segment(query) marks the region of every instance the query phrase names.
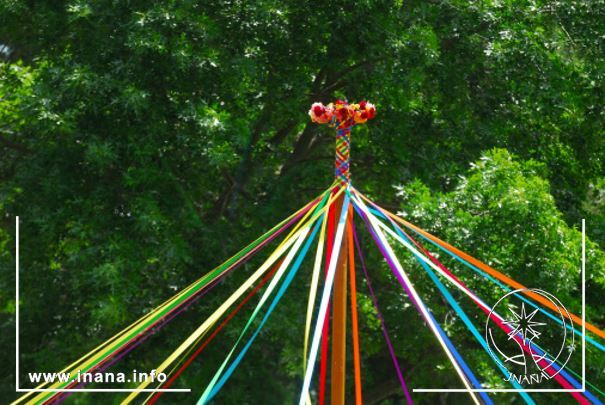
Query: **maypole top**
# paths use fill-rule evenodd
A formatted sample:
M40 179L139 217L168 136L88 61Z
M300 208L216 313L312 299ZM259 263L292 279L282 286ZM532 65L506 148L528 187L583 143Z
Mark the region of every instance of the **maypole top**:
M309 111L309 115L312 121L320 124L324 124L328 123L332 126L336 126L351 120L349 127L357 124L361 124L375 117L376 111L375 106L371 103L366 101L362 101L358 103L350 103L342 100L338 100L334 103L329 103L327 106L320 102L313 103Z
M319 124L326 124L336 128L335 178L341 186L348 186L350 183L350 132L352 127L357 124L362 124L375 117L376 109L374 105L366 101L362 101L358 103L349 103L338 99L335 103L331 103L326 106L319 102L313 103L309 112L312 121Z

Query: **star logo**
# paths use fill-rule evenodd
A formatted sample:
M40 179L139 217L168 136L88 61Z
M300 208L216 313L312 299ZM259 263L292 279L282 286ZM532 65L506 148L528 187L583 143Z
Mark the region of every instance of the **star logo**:
M530 341L535 338L539 337L541 333L534 329L535 327L547 325L545 323L537 322L532 320L538 311L537 309L527 315L524 303L521 303L521 308L519 313L516 312L512 306L508 306L509 310L513 316L513 318L504 321L504 324L509 325L512 329L512 331L508 333L509 340L514 338L519 333L524 341L522 342Z
M574 334L567 331L573 323L569 313L558 299L553 295L543 290L534 289L520 289L508 292L497 301L488 315L486 323L485 334L489 352L493 358L501 367L509 372L509 382L512 378L520 384L529 385L551 379L562 371L573 353L577 351L574 345ZM531 293L551 303L556 312L547 319L538 307L520 297L519 293L527 294ZM559 363L559 367L554 366L555 361ZM542 347L537 346L537 340Z

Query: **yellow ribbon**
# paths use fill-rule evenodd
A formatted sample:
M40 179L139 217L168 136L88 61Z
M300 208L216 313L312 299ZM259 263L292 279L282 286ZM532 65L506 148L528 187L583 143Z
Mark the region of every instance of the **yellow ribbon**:
M245 247L222 264L207 273L178 293L124 329L60 371L60 373L70 372L72 374L91 366L99 359L110 352L112 343L127 335L139 326L169 306L174 302L197 286L201 282L208 278L213 272L225 263L231 260L247 248ZM37 392L32 391L22 396L11 404L18 404L23 402L28 398L35 394L34 398L26 403L33 404L43 401L48 396L48 392ZM312 205L316 205L320 202L315 199L291 215L274 228L274 229L290 220L307 208ZM56 389L64 383L60 382L55 382L48 388ZM48 383L44 382L34 389L43 389ZM303 218L303 221L312 211L311 207ZM287 238L290 238L294 230L292 230Z
M250 276L215 312L211 315L165 360L156 369L156 373L161 373L168 367L182 354L219 319L228 309L249 288L265 273L278 258L282 256L287 249L296 241L303 232L307 232L310 227L315 221L332 203L344 190L342 187L328 202L323 208L318 211L302 226L294 234L288 235L288 239L283 242L270 256L257 271ZM121 404L127 404L136 398L139 392L132 392ZM143 381L136 389L143 389L149 385L151 381Z
M310 288L307 309L304 340L303 361L303 370L306 370L307 355L308 349L308 343L314 306L317 292L323 254L323 250L325 237L325 232L328 215L323 216L318 245L315 258L314 267ZM311 404L311 400L307 391L307 399L306 397L307 404Z

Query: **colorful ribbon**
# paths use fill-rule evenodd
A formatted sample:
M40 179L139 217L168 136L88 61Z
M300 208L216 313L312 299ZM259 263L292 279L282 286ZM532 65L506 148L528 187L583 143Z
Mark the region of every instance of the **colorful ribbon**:
M320 226L320 223L316 223L312 233L305 245L299 254L290 271L274 298L257 328L254 332L249 340L233 362L217 382L217 380L232 354L234 353L235 349L247 330L254 320L258 312L257 310L253 313L248 322L242 331L240 336L227 357L198 401L197 405L203 405L210 401L222 387L234 371L241 361L258 335L282 297L291 283L308 251L315 237ZM266 293L267 297L271 292L271 286L268 286ZM258 308L262 306L263 302L261 298ZM304 237L301 234L301 238L306 238L306 234L303 233ZM278 280L278 274L273 280ZM288 264L284 263L285 267Z
M328 303L333 284L338 256L340 252L339 249L333 249L330 257L328 273L326 279L323 291L314 332L309 356L300 397L299 401L299 405L303 405L307 397L316 359L322 330L326 316ZM345 225L347 220L350 197L348 190L344 198L339 221L334 241L334 246L340 246L343 238Z
M354 207L358 208L361 216L365 220L372 235L385 259L410 299L427 323L444 350L454 368L465 386L469 391L470 396L476 404L480 404L476 394L472 391L468 379L475 385L480 387L480 385L466 364L458 353L426 307L423 303L395 255L382 232L377 224L377 221L368 210L362 200L353 195ZM486 393L479 393L485 402L492 403Z
M377 299L365 263L354 224L353 226L353 232L355 243L360 261L368 287L372 301L376 310L377 316L380 322L382 331L398 377L403 392L408 404L414 404L400 368L393 346L389 337L384 318L379 308Z
M329 203L311 217L303 227L298 230L279 246L270 256L261 267L246 280L223 304L192 333L169 357L156 368L157 373L163 372L169 366L177 360L187 349L192 344L210 328L227 310L232 304L238 300L240 296L258 280L278 258L282 256L288 248L298 240L300 235L304 232L308 232L308 229L325 210ZM124 403L130 403L139 393L133 392L124 401ZM139 384L138 389L143 389L149 385L151 381L146 381Z
M171 378L163 387L168 387L198 355L261 286L269 282L259 301L232 347L199 399L198 404L204 404L213 399L235 371L287 291L319 233L319 241L315 255L306 311L303 354L304 377L299 402L310 404L309 391L321 343L321 362L319 388L319 403L324 401L327 376L327 357L329 306L342 244L349 244L348 266L352 329L355 403L362 403L362 390L360 344L358 331L354 245L357 249L359 259L403 393L409 405L413 401L402 374L365 264L352 218L349 214L352 207L361 216L389 267L439 343L475 403L492 403L486 392L475 393L474 389L482 390L482 386L420 297L398 259L386 236L391 237L411 253L454 311L483 349L488 351L487 342L444 283L443 278L467 296L506 333L513 331L504 319L449 270L418 241L405 231L402 226L429 242L481 276L507 291L526 287L467 254L380 207L350 186L349 162L351 126L373 117L372 105L350 105L343 102L334 106L314 106L312 117L318 123L337 123L336 177L334 190L330 189L263 235L225 262L87 354L65 368L62 372L97 372L110 366L143 341L156 329L164 325L194 302L224 277L288 229L289 233L258 269L234 292L180 345L156 369L157 374L170 369ZM565 389L582 389L578 374L552 361L541 347L533 343L523 350L543 356L538 361L544 370ZM516 294L519 298L559 323L559 319L537 304L553 310L552 303L530 293ZM27 393L14 403L19 403L28 399L32 403L64 400L68 396L61 392L42 394ZM311 329L318 290L325 244L325 280L314 325ZM595 395L587 391L569 393L580 403L602 403ZM216 328L210 336L205 336L222 319L227 312L252 286L256 286ZM39 385L59 389L75 386L74 382ZM586 329L603 338L605 333L593 325L586 323ZM605 345L587 336L586 341L604 352ZM535 404L527 393L519 392L526 404ZM334 202L342 196L341 212L335 212ZM156 392L145 400L154 403L161 394ZM130 403L139 393L133 392L122 403ZM265 308L258 327L251 326ZM506 369L496 362L499 371L508 377ZM576 334L581 334L573 325L564 325ZM142 382L137 389L143 389L151 382ZM522 388L518 382L510 380L516 389ZM586 383L603 395L602 391L587 381ZM517 333L511 337L518 341L523 338ZM577 325L580 318L572 314L572 318Z
M505 324L504 320L501 316L485 303L471 291L450 272L440 268L424 256L420 254L417 250L382 223L378 221L378 226L382 228L401 243L405 247L414 253L423 261L454 284L458 288L467 295L479 306L481 310L490 315L496 324L507 333L511 331L510 327ZM574 389L574 379L562 369L559 373L559 369L555 364L550 365L543 359L538 362L549 375L553 377L564 389ZM579 393L570 391L569 393L580 403L586 403L586 399ZM590 392L586 391L586 396L593 400L597 400ZM536 352L541 351L536 345L532 345L532 351ZM518 334L512 337L516 340L520 340L521 338ZM382 212L382 209L378 207Z

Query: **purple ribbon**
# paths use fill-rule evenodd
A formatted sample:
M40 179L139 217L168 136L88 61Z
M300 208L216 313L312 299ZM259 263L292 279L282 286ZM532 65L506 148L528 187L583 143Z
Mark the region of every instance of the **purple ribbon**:
M393 346L389 337L387 329L381 312L379 308L376 296L374 292L361 250L357 235L356 229L353 222L352 227L356 248L368 286L373 303L376 309L377 315L381 324L382 330L399 380L403 391L409 405L413 403L412 399L404 379L395 354Z

